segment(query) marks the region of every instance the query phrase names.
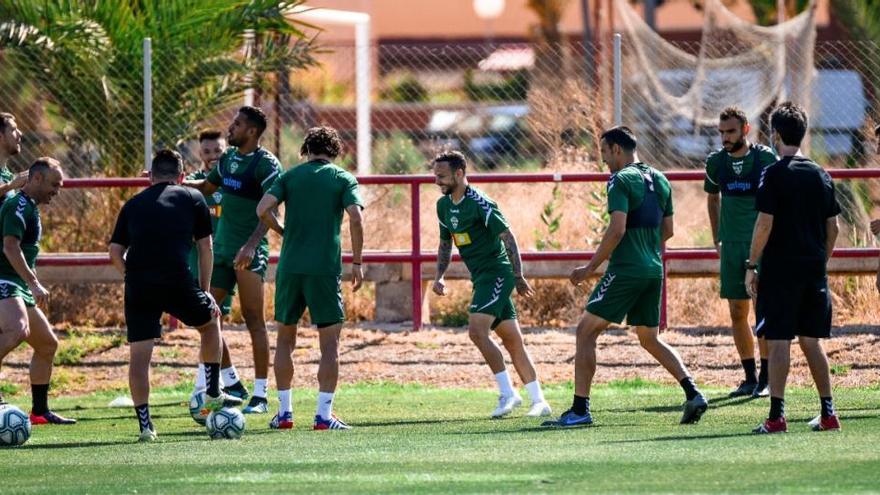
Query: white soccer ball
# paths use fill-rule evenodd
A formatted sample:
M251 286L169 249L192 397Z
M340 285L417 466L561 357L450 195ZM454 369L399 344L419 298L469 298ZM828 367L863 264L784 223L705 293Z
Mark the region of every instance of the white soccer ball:
M17 407L10 405L4 405L0 407L0 445L5 446L18 446L23 444L30 438L31 432L31 424L28 416Z
M223 408L209 414L206 420L206 429L211 439L239 439L243 435L245 428L245 417L238 409L232 408Z
M189 411L191 416L196 423L202 426L206 425L206 420L208 415L206 411L203 414L205 402L205 396L204 392L196 392L191 395L189 403Z

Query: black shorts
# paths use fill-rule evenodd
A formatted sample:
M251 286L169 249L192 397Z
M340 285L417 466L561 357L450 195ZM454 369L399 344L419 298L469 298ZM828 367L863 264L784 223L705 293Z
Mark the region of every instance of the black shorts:
M125 281L125 314L128 342L135 342L159 338L161 334L161 315L167 313L189 326L198 327L210 322L213 317L211 299L189 276L175 284L138 281Z
M757 319L756 334L768 340L793 340L796 335L815 338L830 338L832 315L832 305L826 277L810 280L783 280L775 278L765 279L759 278L756 312Z

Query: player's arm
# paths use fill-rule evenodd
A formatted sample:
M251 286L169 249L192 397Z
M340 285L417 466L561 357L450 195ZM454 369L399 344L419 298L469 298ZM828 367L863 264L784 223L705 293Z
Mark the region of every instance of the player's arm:
M597 270L599 266L609 258L624 236L626 232L626 225L627 213L623 211L612 211L610 217L610 222L597 249L595 254L587 265L575 269L570 276L570 280L574 285L578 285L584 281Z
M127 250L127 247L121 244L111 242L109 246L109 256L112 264L117 271L124 277L126 269L125 266L124 256Z
M757 264L769 239L773 224L774 218L772 214L763 212L759 212L755 225L752 238L749 257L749 263L753 265ZM756 269L747 269L745 281L747 291L752 298L757 298L757 287L758 279Z
M665 244L668 240L674 236L674 222L672 216L664 217L661 226L661 242Z
M826 219L826 263L831 258L839 232L838 218L836 215Z
M270 192L267 192L261 199L256 208L256 214L267 227L281 235L283 235L284 231L277 218L277 206L279 203L279 199Z
M517 292L521 295L527 297L534 295L534 291L524 277L521 256L515 236L508 228L499 235L503 243L507 252L508 257L511 263L516 281Z
M48 292L39 282L36 275L30 268L27 263L21 248L21 241L18 237L11 235L5 235L3 238L3 252L9 262L19 277L26 282L36 301L40 304L48 302Z
M710 224L710 227L714 246L717 251L720 242L718 236L719 230L721 202L719 193L709 193L707 196L707 207Z
M363 216L362 207L358 204L352 204L345 209L348 214L353 257L352 266L352 275L353 291L357 291L362 286L363 280L362 262L363 248Z
M212 182L207 179L190 179L182 181L182 185L193 188L201 192L205 196L209 196L218 191L219 185Z
M209 294L212 275L213 265L213 254L212 237L210 235L196 240L199 260L199 285L202 290Z
M27 182L28 175L25 171L25 173L21 173L14 177L12 181L8 182L0 183L0 197L11 191L19 189L24 186Z

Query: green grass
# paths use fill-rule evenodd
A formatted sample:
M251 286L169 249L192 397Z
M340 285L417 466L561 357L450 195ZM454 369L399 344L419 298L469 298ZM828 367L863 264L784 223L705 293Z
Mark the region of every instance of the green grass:
M112 348L118 347L125 343L125 336L120 334L109 335L93 333L85 333L75 330L71 330L66 337L60 341L54 360L54 365L68 365L79 364L88 355L92 353L106 350Z
M337 413L357 428L350 432L310 432L314 403L313 391L296 391L297 428L293 431L274 432L267 429L268 415L248 416L248 430L241 441L211 441L191 420L185 407L187 385L154 392L152 410L161 441L146 446L134 443L137 427L132 410L104 408L115 394L108 393L52 401L58 409L81 420L77 427L37 427L29 443L20 448L0 450L0 466L4 466L3 493L204 493L208 492L241 493L440 493L457 492L530 493L663 492L776 492L805 493L876 492L880 450L880 388L839 389L836 403L845 429L838 433L813 433L805 425L819 406L813 390L791 389L787 406L790 434L754 437L748 433L766 414L767 400L717 400L699 425L678 426L681 392L676 388L638 380L626 380L595 388L592 399L596 426L570 430L539 429L537 420L518 417L494 422L485 417L495 404L494 392L380 384L343 386L337 400ZM558 411L571 399L568 385L547 387L548 398ZM722 390L712 389L709 397L722 397Z

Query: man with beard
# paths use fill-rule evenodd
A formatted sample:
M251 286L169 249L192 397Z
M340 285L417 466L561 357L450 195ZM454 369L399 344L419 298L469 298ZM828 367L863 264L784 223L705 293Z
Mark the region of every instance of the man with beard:
M720 298L728 300L734 342L741 361L745 376L743 382L730 393L730 397L748 396L763 397L768 396L767 359L767 345L763 338L757 339L761 361L760 374L757 373L754 352L754 339L749 323L750 299L745 286L745 266L757 213L755 206L755 196L763 169L776 162L777 158L771 149L762 145L750 143L747 137L750 127L745 113L740 108L728 107L720 115L719 130L723 147L707 156L704 190L708 195L707 205L714 245L720 256Z
M21 188L27 181L27 173L17 175L11 172L8 167L7 162L11 157L19 153L21 149L21 133L17 126L14 115L7 113L0 113L0 206L2 206L3 202L14 195L14 191Z

